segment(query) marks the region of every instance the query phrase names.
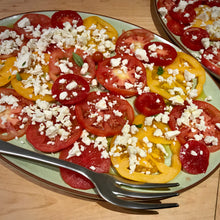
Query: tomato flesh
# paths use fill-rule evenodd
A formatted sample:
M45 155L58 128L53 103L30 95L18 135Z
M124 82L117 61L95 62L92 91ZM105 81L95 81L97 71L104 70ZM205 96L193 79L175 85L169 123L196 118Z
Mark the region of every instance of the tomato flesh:
M145 51L146 50L149 60L150 63L154 63L157 66L166 66L172 63L177 56L177 52L176 51L173 47L168 44L160 42L150 42L144 46Z
M113 93L116 94L122 95L126 97L134 96L134 95L138 94L138 89L143 90L144 87L146 83L146 71L141 61L140 61L134 57L129 55L116 55L116 56L106 59L98 64L98 66L96 74L97 79L99 82L101 84L107 89ZM139 69L138 71L136 70Z
M76 104L76 115L79 122L87 131L95 135L100 136L105 136L107 137L119 134L126 122L132 123L134 118L134 112L132 106L127 102L129 101L124 100L117 96L104 92L101 93L97 92L91 92L83 102Z
M191 174L196 174L205 173L208 167L209 163L209 157L210 153L206 145L202 142L197 141L193 140L191 140L182 145L180 151L180 155L179 155L183 170Z
M81 140L77 141L81 149L83 146L83 150L82 150L80 155L78 156L74 155L67 159L69 152L72 148L72 146L60 152L60 159L66 160L73 163L80 165L89 169L93 169L95 172L102 173L108 173L111 165L110 158L104 158L101 156L102 150L101 151L97 148L99 147L94 147L94 144L86 145L85 145ZM65 182L69 185L74 188L86 190L87 189L94 188L94 186L92 182L82 175L64 168L60 168L61 177L62 177Z
M24 135L28 126L30 122L30 118L25 114L22 114L22 110L25 106L33 104L32 102L24 98L18 94L17 94L15 90L7 88L0 88L0 94L1 106L2 110L0 113L0 139L6 141L12 140L16 137L20 137ZM27 121L23 122L24 118L28 119ZM15 100L13 102L13 104L11 100Z
M134 105L136 109L137 109L139 113L143 114L146 116L150 116L155 115L161 113L165 112L164 111L165 106L166 106L164 101L162 97L159 94L151 92L147 92L149 93L144 93L139 96L135 99Z
M65 105L72 105L77 103L85 99L87 96L90 90L90 88L88 82L82 77L78 75L72 74L65 74L67 75L63 75L57 78L52 87L52 91L53 97L62 104Z
M54 13L51 18L51 22L53 27L57 27L62 28L64 27L64 23L67 22L68 22L72 25L76 24L76 26L80 26L83 25L83 21L81 17L77 12L70 10L62 10Z

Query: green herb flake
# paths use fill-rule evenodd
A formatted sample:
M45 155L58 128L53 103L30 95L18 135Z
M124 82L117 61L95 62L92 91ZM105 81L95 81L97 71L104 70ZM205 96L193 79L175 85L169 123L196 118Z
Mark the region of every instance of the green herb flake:
M162 75L164 71L162 67L160 66L159 65L157 72L158 75Z
M137 126L136 124L135 125L137 128L141 128L142 126L142 124L138 124Z
M80 67L82 67L83 63L84 63L82 57L75 53L73 53L73 58L76 64Z
M21 82L22 78L18 72L16 75L16 78L19 82L20 80Z

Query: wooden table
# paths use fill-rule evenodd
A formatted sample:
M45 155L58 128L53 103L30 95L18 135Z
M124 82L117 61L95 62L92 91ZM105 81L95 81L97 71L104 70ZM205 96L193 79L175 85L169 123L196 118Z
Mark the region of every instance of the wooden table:
M110 205L105 202L90 201L84 199L71 197L57 192L31 180L10 167L2 161L0 161L0 219L4 220L9 219L42 219L76 220L81 219L109 219L113 220L134 219L157 219L200 220L204 219L207 220L220 219L220 198L219 194L220 168L211 176L206 180L197 186L183 193L178 197L166 200L169 202L178 202L181 207L169 209L158 210L158 213L141 213L130 211L126 211ZM78 0L80 1L73 0L69 1L59 0L1 0L0 7L0 18L29 11L46 10L73 9L71 10L90 12L114 17L135 24L159 34L164 38L168 39L157 20L155 15L152 11L152 4L147 0Z

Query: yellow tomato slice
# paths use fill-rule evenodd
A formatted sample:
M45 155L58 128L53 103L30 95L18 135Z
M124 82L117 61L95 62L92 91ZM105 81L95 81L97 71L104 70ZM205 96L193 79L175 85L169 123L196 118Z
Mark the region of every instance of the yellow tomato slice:
M14 65L15 60L16 62L16 57L10 57L5 60L0 60L0 66L2 66L2 68L0 68L0 87L4 86L10 82L12 78L13 78L17 75L12 73L17 71L17 69Z
M212 16L213 14L211 10L212 10L212 8L206 5L202 5L196 8L195 9L196 13L196 17L192 23L191 27L198 27L207 30L210 36L210 39L215 41L220 40L220 38L217 38L215 34L215 33L220 31L220 29L218 25L214 25L214 22L220 19L220 16L215 17L215 18ZM213 30L210 32L207 28L207 26L214 27L209 30Z
M170 181L176 177L181 170L181 163L179 159L179 154L180 146L179 142L172 140L168 140L164 137L157 137L153 135L154 131L150 128L165 130L163 131L170 131L169 126L164 124L160 122L153 122L152 126L148 126L144 125L145 116L139 115L134 119L134 124L139 125L143 125L138 130L136 134L127 133L124 137L120 136L115 136L112 140L110 146L110 150L111 160L114 167L119 174L123 177L131 180L143 182L156 183L165 183ZM127 144L124 145L123 141L120 141L120 138L128 138ZM169 146L169 152L167 152L161 144Z
M187 98L185 97L196 98L202 93L204 84L206 79L205 71L201 65L196 59L191 56L187 54L182 52L178 52L176 58L173 63L163 68L163 73L158 75L158 66L154 66L153 70L147 69L147 83L151 90L151 91L159 94L165 98L168 99L175 97L179 98L180 100L184 100ZM193 90L197 94L192 94Z
M117 31L111 24L97 16L91 16L89 17L88 17L83 20L83 25L87 28L85 29L90 30L90 39L88 43L89 46L94 45L96 50L97 50L104 53L107 51L114 51L115 47L115 44L118 37L118 33Z
M47 94L43 95L37 94L36 95L35 90L33 86L32 87L28 87L26 88L22 81L24 80L28 80L29 77L32 77L32 75L27 73L21 73L20 76L22 80L18 80L17 78L12 79L11 82L12 87L16 90L17 93L26 98L30 100L35 101L38 99L44 100L49 102L53 102L54 101L54 97L53 99L52 94ZM52 84L51 82L46 82L45 84L48 88L49 92L50 90L51 92Z

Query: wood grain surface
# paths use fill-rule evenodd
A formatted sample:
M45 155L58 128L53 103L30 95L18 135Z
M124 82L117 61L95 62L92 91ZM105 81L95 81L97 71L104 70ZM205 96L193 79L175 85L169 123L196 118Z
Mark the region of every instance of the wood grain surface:
M174 219L183 220L220 220L220 193L219 189L220 173L220 168L216 172L203 182L195 187L181 194L180 196L166 200L166 202L178 202L180 207L176 208L159 210L156 212L138 212L130 211L111 206L105 202L84 199L70 196L60 192L56 192L55 190L29 178L8 165L4 161L0 161L0 220L13 220L17 219L21 220L33 220L37 219L44 220L86 220L90 219L133 220L143 219L158 220L170 220ZM126 21L150 30L160 35L166 39L168 38L159 23L152 8L152 1L144 0L75 0L68 1L63 0L0 0L0 18L2 18L16 14L31 11L68 9L105 15Z

